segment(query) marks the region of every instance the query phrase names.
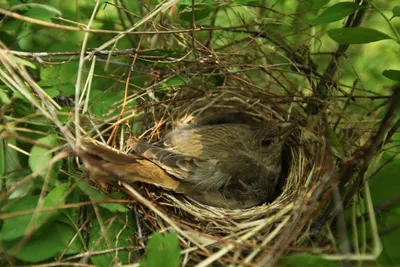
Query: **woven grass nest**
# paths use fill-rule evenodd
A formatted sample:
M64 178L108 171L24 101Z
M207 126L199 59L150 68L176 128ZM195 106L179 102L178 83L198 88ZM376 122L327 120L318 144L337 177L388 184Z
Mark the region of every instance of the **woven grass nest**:
M111 126L100 132L106 137L114 136L113 148L120 147L122 153L130 153L123 149L128 138L157 143L166 132L183 124L202 125L212 122L214 114L220 114L220 119L244 122L270 120L297 122L298 128L285 144L283 174L281 181L281 190L273 202L242 210L232 210L208 206L190 199L182 195L150 185L139 183L129 185L122 182L121 188L137 201L138 209L141 215L138 224L142 236L145 240L154 231L173 231L178 234L182 248L183 266L200 266L233 264L238 265L268 265L276 263L280 255L294 252L308 252L320 254L329 259L343 259L337 248L337 240L331 224L325 224L327 219L323 215L324 209L333 197L331 188L336 182L326 173L338 168L334 166L324 166L327 155L333 159L333 164L338 164L344 155L350 155L357 149L354 144L361 145L370 135L370 124L361 120L367 110L361 108L362 112L350 116L342 111L339 105L339 100L334 95L325 104L330 106L325 113L330 120L339 122L334 136L340 144L341 153L328 154L327 146L335 152L335 147L327 137L324 121L325 116L308 114L305 107L314 101L304 96L297 98L295 91L302 87L309 74L309 67L304 72L298 69L287 75L286 71L274 70L295 89L288 91L286 86L273 79L259 79L256 73L263 73L262 68L253 70L252 79L248 79L247 73L221 74L223 81L217 86L206 83L207 75L203 76L204 83L197 81L177 86L167 86L162 93L156 92L150 83L148 88L127 97L127 101L136 101L137 105L134 110L127 110L125 114L132 114L124 120L110 120ZM184 63L185 68L195 70L201 78L201 73L225 73L227 68L214 65L210 68L204 65L203 59L214 58L209 54L192 63ZM218 60L228 65L231 59L227 56ZM115 109L121 109L122 103L115 104ZM103 129L105 124L99 124L98 129ZM360 121L354 120L355 116L359 117ZM124 133L116 136L116 132Z
M306 108L313 100L306 97L296 97L296 90L302 87L302 81L294 78L288 79L284 71L276 70L279 75L289 81L294 89L290 91L274 79L257 81L259 68L251 81L244 73L220 75L225 80L217 86L210 88L208 83L190 83L180 86L171 86L159 93L151 90L151 86L125 98L124 103L118 102L113 106L113 110L120 110L129 101L136 101L136 107L131 110L125 110L124 117L116 116L104 121L92 116L91 123L87 123L88 116L82 116L81 127L82 137L113 140L112 147L120 147L121 153L126 153L124 147L127 139L131 137L150 142L158 142L164 133L184 123L198 125L208 123L213 114L221 114L229 120L238 120L242 122L267 120L294 121L298 126L287 142L284 151L284 174L281 181L282 188L273 202L242 210L231 210L204 205L186 197L151 185L136 183L132 185L121 183L121 188L137 201L134 205L139 214L137 223L139 236L144 240L154 231L173 231L178 234L182 250L182 266L237 265L268 265L275 264L282 254L301 252L317 253L329 259L349 259L351 255L341 255L337 248L337 236L333 224L324 224L332 218L324 215L327 206L333 198L332 189L337 182L333 178L342 157L351 155L371 137L370 129L374 122L361 120L369 110L360 106L360 113L347 114L340 108L338 98L333 96L323 104L330 105L324 116L319 113L311 115L306 112ZM337 123L336 131L332 140L328 140L324 123L327 118ZM197 69L198 73L210 73L209 67L202 69L196 66L202 62L198 61L190 67ZM379 242L376 241L373 256L367 255L364 259L371 259L380 253ZM65 128L60 128L67 141L71 141L72 131ZM375 223L372 205L368 205L371 225ZM51 103L37 91L41 101L50 107ZM299 71L294 73L303 78L309 75ZM18 68L19 73L26 74L24 68ZM365 197L369 196L368 187L366 183ZM332 143L336 137L339 147ZM56 116L48 117L57 123ZM218 72L218 66L213 66L213 71ZM10 59L3 55L4 62ZM354 259L364 256L355 255ZM335 153L338 148L343 151ZM229 56L223 60L229 61Z
M305 202L306 196L317 189L320 177L311 171L316 169L315 145L323 144L323 139L300 125L305 123L305 116L291 97L279 97L280 90L272 87L262 88L234 81L230 86L212 89L212 93L199 97L197 90L186 90L173 88L174 93L167 94L170 105L161 104L149 105L144 98L135 111L138 115L132 121L139 122L143 133L134 137L156 143L164 133L183 124L199 125L219 122L213 121L216 113L219 119L236 122L262 121L272 119L282 121L290 120L299 123L298 129L287 142L284 150L283 173L280 183L281 189L274 201L247 209L233 210L208 206L181 195L149 185L137 183L132 187L124 184L125 189L141 204L139 210L143 213L142 230L145 237L153 231L169 229L175 231L186 245L183 265L200 263L204 266L216 261L220 264L233 263L252 264L266 256L265 252L274 253L271 249L285 250L279 243L279 238L289 233L298 236L306 233L302 231L294 233L286 229L294 229L292 224L296 224L295 215L308 208ZM313 220L307 219L306 225L310 226ZM326 248L326 238L320 238L324 243ZM189 101L179 101L179 99L192 99Z

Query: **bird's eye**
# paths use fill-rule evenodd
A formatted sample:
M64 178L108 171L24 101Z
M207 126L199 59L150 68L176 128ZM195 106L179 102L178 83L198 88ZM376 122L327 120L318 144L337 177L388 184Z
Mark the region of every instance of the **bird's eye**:
M269 147L273 142L273 140L267 139L263 140L262 139L261 145L264 147Z

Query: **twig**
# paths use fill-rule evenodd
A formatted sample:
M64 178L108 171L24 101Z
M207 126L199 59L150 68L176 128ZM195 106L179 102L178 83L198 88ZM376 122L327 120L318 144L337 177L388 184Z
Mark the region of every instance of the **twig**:
M332 57L317 87L315 94L316 97L323 100L330 95L330 88L335 84L334 79L339 66L339 62L346 52L350 45L346 44L340 44L337 50ZM361 5L362 7L358 10L356 14L351 14L348 18L345 28L354 27L360 26L363 20L368 9L367 6L367 1L363 1ZM321 109L322 105L316 105L312 104L307 106L307 109L310 114L317 114ZM363 0L358 0L355 2L359 3Z

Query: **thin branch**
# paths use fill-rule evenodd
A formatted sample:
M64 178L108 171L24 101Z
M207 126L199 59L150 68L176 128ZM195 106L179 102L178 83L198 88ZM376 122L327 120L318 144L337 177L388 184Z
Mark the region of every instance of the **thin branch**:
M350 45L346 44L340 44L337 50L332 57L317 87L317 91L315 92L315 96L323 100L331 94L329 92L334 85L335 84L334 80L339 66L340 59L343 57ZM360 26L363 20L368 9L367 6L367 1L364 1L361 5L362 7L358 10L356 14L351 14L348 18L345 28L356 27ZM310 114L317 114L321 109L322 105L310 105L306 107ZM355 2L359 3L363 0L358 0Z

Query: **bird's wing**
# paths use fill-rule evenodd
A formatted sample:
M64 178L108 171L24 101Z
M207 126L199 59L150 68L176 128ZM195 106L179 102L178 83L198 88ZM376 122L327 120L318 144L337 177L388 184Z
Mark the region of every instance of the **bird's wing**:
M122 163L136 163L138 158L139 159L141 158L133 154L126 154L120 151L116 150L113 149L104 145L95 144L88 140L82 140L82 144L81 149L89 154L97 156L104 160L109 162Z
M162 148L147 143L131 142L130 145L137 154L153 162L162 168L168 173L179 179L180 184L174 191L183 193L206 204L223 207L240 208L253 206L267 200L271 199L275 191L277 178L279 173L270 170L252 157L243 152L219 154L220 158L201 158Z
M213 171L213 165L216 165L216 161L212 159L205 159L166 149L162 148L146 143L132 141L127 144L135 151L136 154L141 156L153 162L165 170L165 171L179 179L186 180L190 180L196 172L200 169L210 169L210 171Z
M147 143L135 142L131 142L130 145L135 153L153 162L170 174L182 180L183 183L188 183L200 190L218 190L218 188L224 188L224 190L231 190L246 191L256 183L255 179L261 177L269 176L269 172L265 167L252 157L244 153L229 153L219 154L220 158L201 158L162 148Z
M146 160L136 155L130 155L119 152L106 147L87 142L83 142L81 149L83 149L78 154L85 164L91 176L95 179L99 181L101 185L108 183L114 183L118 181L122 181L130 183L135 182L143 182L153 184L168 189L174 190L179 186L180 182L169 175L161 168L154 163L148 160Z

